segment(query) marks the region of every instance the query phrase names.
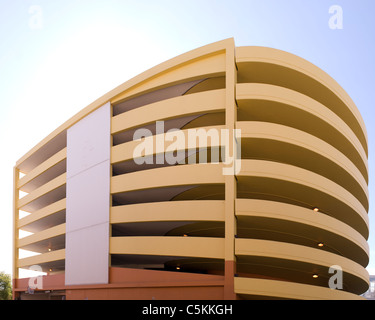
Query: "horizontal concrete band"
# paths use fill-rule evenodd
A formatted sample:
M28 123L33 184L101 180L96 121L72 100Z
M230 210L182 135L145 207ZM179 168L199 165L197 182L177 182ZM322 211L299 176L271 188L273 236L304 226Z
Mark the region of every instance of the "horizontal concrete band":
M267 177L280 180L289 181L298 185L303 185L313 189L317 190L330 196L348 207L348 214L352 215L354 220L356 218L356 226L351 225L366 238L368 237L369 219L366 211L362 204L349 192L337 184L321 176L310 171L293 166L270 161L254 160L241 160L241 170L237 177ZM350 224L349 219L345 222Z
M314 248L282 242L265 240L251 239L236 239L235 244L237 256L254 256L269 257L297 261L302 261L309 264L316 264L328 267L328 268L334 265L339 265L344 272L350 273L356 277L359 285L362 283L368 283L368 273L366 269L355 262L342 256Z
M37 265L53 261L64 260L65 258L65 249L60 249L62 250L58 250L25 258L19 259L17 265L18 268L23 268L28 267L32 265Z
M318 102L302 94L292 90L274 85L262 84L237 84L236 97L237 101L240 103L247 100L257 100L272 101L282 103L298 110L301 110L317 118L322 120L337 130L340 134L344 136L349 143L354 147L362 160L361 166L365 166L368 175L367 155L365 150L358 138L353 132L351 128L340 118L334 113L326 107Z
M360 296L344 291L316 286L283 281L264 279L259 279L238 277L234 279L234 289L237 294L241 295L269 297L302 300L364 300L364 298Z
M211 200L207 201L201 200L196 201L176 201L145 203L121 206L113 207L111 208L110 223L114 224L119 223L130 223L156 221L224 221L224 201L217 201Z
M359 184L368 201L368 187L366 181L357 167L341 152L328 143L312 135L290 127L272 123L253 121L242 121L236 123L236 128L241 130L241 138L254 139L262 139L273 140L283 142L297 146L313 152L320 156L322 156L336 165L339 166L351 175L354 180ZM306 164L306 165L308 169L308 164Z
M165 120L188 115L205 113L210 112L225 111L225 89L218 89L220 90L215 90L203 92L172 98L158 102L152 103L124 113L112 118L111 132L114 134L133 128L146 125L161 120Z
M250 62L264 64L269 64L273 66L282 67L283 71L293 70L300 73L300 77L293 79L293 81L299 81L303 78L310 79L319 83L329 90L329 92L339 99L343 103L350 113L353 120L358 123L351 125L356 129L356 133L358 136L362 136L363 140L362 140L367 150L367 133L363 118L355 104L348 94L336 81L320 68L302 58L287 52L270 48L255 46L236 47L236 62L239 67Z
M358 263L365 267L367 266L369 259L369 246L365 238L357 231L348 225L334 218L324 214L318 214L313 210L295 205L273 201L254 199L236 199L236 215L238 219L255 218L259 218L268 219L265 221L275 220L279 223L285 221L291 225L287 231L291 234L297 234L297 231L311 238L316 235L318 240L321 235L317 235L318 230L323 233L326 241L330 241L330 244L345 256L350 255ZM301 231L297 229L296 224L301 225ZM308 230L311 234L305 234Z
M110 237L110 254L126 254L149 255L156 255L175 256L220 259L224 259L224 239L220 238L184 237Z

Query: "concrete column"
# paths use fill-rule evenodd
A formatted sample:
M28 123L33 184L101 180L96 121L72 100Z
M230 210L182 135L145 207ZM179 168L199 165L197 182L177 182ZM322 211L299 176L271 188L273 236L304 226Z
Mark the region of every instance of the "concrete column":
M224 295L224 299L229 300L236 299L236 295L234 292L234 278L236 270L235 243L235 238L237 231L237 225L235 213L235 203L237 191L237 184L234 171L232 175L226 175L225 178L225 274ZM227 148L232 156L236 154L231 154L235 149L233 144L234 142L233 136L237 118L237 112L236 95L235 91L237 78L237 72L235 62L235 47L234 42L226 48L226 110L225 108L226 129L229 130L229 138Z

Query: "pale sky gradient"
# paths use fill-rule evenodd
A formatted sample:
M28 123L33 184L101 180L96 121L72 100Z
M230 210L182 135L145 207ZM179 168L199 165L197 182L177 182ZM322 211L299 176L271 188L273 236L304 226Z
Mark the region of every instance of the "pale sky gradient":
M12 168L19 158L57 127L86 106L113 88L153 66L182 53L225 38L234 37L237 46L252 45L272 47L293 53L313 63L331 75L350 95L359 109L367 126L370 152L370 223L371 273L375 274L375 227L371 205L375 199L372 190L374 160L372 155L375 149L375 116L373 95L375 90L375 0L233 0L229 1L215 0L137 0L0 0L0 140L2 151L0 167L1 226L0 239L0 271L12 272ZM340 5L343 10L344 25L342 30L329 29L329 8L333 5Z

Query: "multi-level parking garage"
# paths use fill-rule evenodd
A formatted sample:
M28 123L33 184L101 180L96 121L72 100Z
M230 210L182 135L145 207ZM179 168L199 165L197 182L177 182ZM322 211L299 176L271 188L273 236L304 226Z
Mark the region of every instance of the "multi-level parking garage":
M294 55L274 49L259 47L235 47L233 39L227 39L189 52L156 66L116 88L90 105L54 131L18 161L14 169L14 229L14 292L23 298L48 298L65 296L70 299L354 299L368 289L369 277L365 268L369 260L367 136L363 120L351 98L330 76L312 64ZM208 139L201 141L198 148L185 143L172 145L176 141L167 138L169 129L179 129L174 137L187 137L190 129L229 133L229 139ZM18 279L19 269L37 265L45 272L42 288L36 288L34 295L26 294L29 279ZM332 265L342 270L342 290L329 288ZM235 170L230 171L229 155L239 155ZM30 257L19 259L19 249L38 253ZM135 160L135 151L141 144L149 146ZM150 137L134 140L136 132L148 132ZM33 232L28 237L19 238L19 230ZM169 151L175 162L164 161ZM157 131L162 120L164 132ZM241 134L232 140L235 131ZM27 194L20 199L20 190ZM206 160L199 156L207 152Z

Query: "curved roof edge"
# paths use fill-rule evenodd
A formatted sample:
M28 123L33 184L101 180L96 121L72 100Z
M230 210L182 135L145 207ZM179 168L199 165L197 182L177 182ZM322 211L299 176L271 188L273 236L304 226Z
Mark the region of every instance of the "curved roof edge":
M254 53L264 53L266 57L260 56L259 59L270 61L270 58L284 65L288 64L297 70L302 70L311 77L327 86L331 90L346 104L358 121L364 133L367 142L367 133L363 118L353 101L343 88L331 77L321 69L308 61L296 55L277 49L265 47L249 46L245 46L235 47L234 38L229 38L206 45L187 52L170 59L151 68L123 83L97 99L66 121L33 147L16 162L16 167L32 155L39 149L50 141L59 134L66 130L85 117L106 103L111 101L117 96L139 85L149 79L157 76L175 67L200 57L209 55L220 51L231 50L236 50L235 54L237 61L241 61L241 59L245 59L251 49L251 56L254 57Z
M234 38L229 38L206 45L187 52L170 59L155 66L128 80L97 99L65 122L37 144L16 162L16 167L18 166L35 152L59 134L73 125L94 111L120 94L138 85L149 78L154 77L172 68L185 63L194 59L220 51L229 50L234 50Z
M364 134L368 146L368 136L364 120L359 110L352 99L339 83L327 73L316 65L297 55L278 49L268 47L256 46L240 46L236 48L236 56L237 62L245 62L251 60L262 62L275 63L282 66L288 67L301 72L322 84L332 91L349 109L357 120Z

